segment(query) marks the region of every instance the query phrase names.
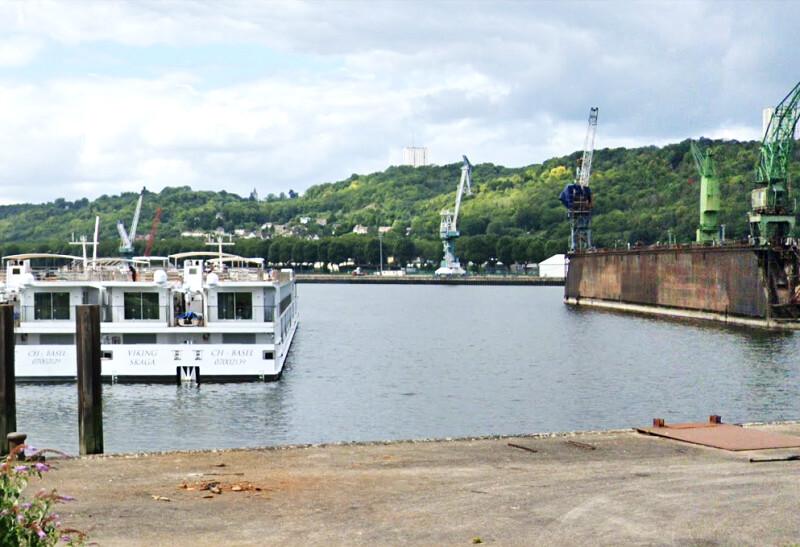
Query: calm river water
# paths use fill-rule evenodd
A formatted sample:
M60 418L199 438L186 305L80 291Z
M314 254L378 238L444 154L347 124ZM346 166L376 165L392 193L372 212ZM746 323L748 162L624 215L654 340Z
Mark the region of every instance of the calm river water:
M561 287L520 287L299 285L301 323L282 379L276 383L206 384L194 388L169 385L104 385L104 427L106 452L258 446L279 444L488 435L625 427L649 423L654 416L670 421L697 420L717 413L730 422L800 418L800 336L571 309L563 305ZM72 385L22 385L17 388L18 430L28 432L31 445L77 452L76 386Z

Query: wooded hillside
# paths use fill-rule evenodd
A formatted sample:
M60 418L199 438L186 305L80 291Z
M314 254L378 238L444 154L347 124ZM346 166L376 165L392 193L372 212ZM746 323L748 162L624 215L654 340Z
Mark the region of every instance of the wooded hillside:
M352 176L342 181L315 185L299 196L293 191L259 200L226 192L194 191L187 187L173 187L145 195L139 234L146 235L156 207L162 207L163 215L153 254L161 254L204 247L202 239L180 238L181 232L223 229L230 234L239 229L260 236L252 239L237 239L236 253L263 256L276 262L341 261L351 257L361 264L378 262L377 226L392 226L384 238L386 253L405 261L417 256L439 261L441 248L438 238L439 210L452 206L460 173L460 162L448 165L416 168L393 166L382 172ZM536 261L567 248L568 224L557 194L572 179L579 152L520 168L508 168L480 162L473 169L473 196L464 201L460 221L462 236L457 245L461 260L481 263L492 258L508 262ZM667 240L670 228L679 242L693 239L698 220L699 179L686 141L662 147L604 149L596 151L591 182L595 198L594 236L597 246L623 245L628 242L650 243ZM129 225L138 195L128 194L70 201L61 198L49 203L0 206L0 251L4 254L25 251L78 252L66 244L72 233L91 235L95 214L101 217L102 255L114 255L119 242L115 226L118 219ZM701 141L716 151L717 171L722 182L722 222L729 238L746 238L749 197L758 148L757 142ZM356 224L369 228L366 235L351 233ZM796 160L792 168L795 178L800 170ZM137 248L142 251L145 241L137 240Z

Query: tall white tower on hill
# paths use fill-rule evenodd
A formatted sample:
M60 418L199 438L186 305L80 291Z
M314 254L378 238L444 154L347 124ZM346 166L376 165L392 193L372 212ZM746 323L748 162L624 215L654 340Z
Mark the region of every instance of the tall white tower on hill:
M428 149L424 147L411 146L403 148L403 165L406 165L416 167L428 165Z

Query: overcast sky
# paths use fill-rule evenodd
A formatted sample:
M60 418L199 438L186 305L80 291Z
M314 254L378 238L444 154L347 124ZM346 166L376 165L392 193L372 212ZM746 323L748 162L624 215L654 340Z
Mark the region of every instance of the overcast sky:
M427 145L433 163L454 163L465 153L472 160L520 167L581 148L589 106L600 107L597 147L663 144L698 136L750 139L759 138L762 108L776 103L800 78L800 56L796 55L800 2L666 2L662 3L472 2L257 2L77 1L2 2L0 12L0 203L74 199L172 185L247 193L255 186L262 196L378 170L401 162L403 145Z

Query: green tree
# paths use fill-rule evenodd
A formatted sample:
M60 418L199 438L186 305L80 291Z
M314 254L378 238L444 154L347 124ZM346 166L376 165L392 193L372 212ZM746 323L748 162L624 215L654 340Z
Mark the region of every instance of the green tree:
M365 264L374 265L378 265L380 260L380 243L378 238L372 237L363 242L362 248L361 259Z
M398 238L393 244L391 250L393 256L398 264L404 265L411 261L415 256L416 249L412 241L406 238Z
M331 263L338 264L344 262L349 258L348 248L339 238L330 240L328 247L328 261Z
M502 236L497 242L495 250L495 256L507 266L513 262L514 246L514 238L507 236Z

